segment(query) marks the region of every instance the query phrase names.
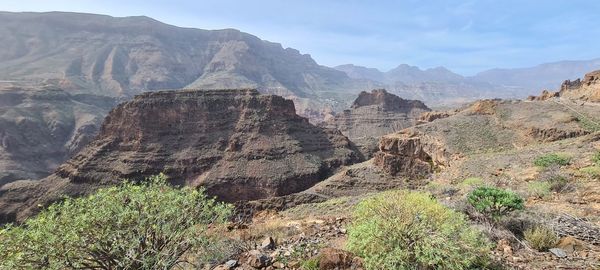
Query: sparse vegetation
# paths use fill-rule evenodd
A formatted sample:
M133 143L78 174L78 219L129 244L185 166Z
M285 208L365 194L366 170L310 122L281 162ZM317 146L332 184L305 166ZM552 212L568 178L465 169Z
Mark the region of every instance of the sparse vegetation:
M528 190L527 188L528 194L529 196L539 198L544 198L550 195L552 186L549 182L541 181L537 181L535 182L530 182L528 185Z
M589 132L595 132L600 131L600 124L596 121L588 117L586 117L578 116L577 119L582 129L583 129Z
M600 166L600 151L596 152L592 157L592 161L597 165Z
M463 214L454 211L440 204L427 193L402 191L389 191L365 200L358 204L354 212L354 223L350 226L348 241L348 248L364 259L367 269L468 269L484 262L490 247L488 240L478 231L469 226Z
M209 198L202 191L189 188L178 189L170 186L166 183L164 175L148 178L145 184L126 183L119 186L100 190L94 194L87 197L74 199L68 198L51 206L36 216L26 221L23 226L9 227L3 231L0 246L0 269L172 269L185 263L183 255L189 252L207 252L214 249L215 240L210 232L218 229L218 225L224 223L232 213L232 207ZM209 257L218 257L218 254L205 254Z
M319 270L319 258L317 257L312 257L302 262L301 265L302 270Z
M498 221L503 216L515 210L520 210L524 208L524 203L523 199L513 192L506 190L493 187L479 187L471 192L468 196L467 200L477 211L494 221Z
M482 178L476 177L470 177L465 179L460 183L460 187L464 189L469 189L478 187L486 185Z
M587 167L581 168L580 171L592 177L596 178L600 177L600 166L589 166Z
M551 229L547 227L538 225L524 231L524 237L527 242L535 249L539 251L547 251L551 248L558 242L558 238L555 232Z
M545 168L548 167L555 165L560 166L565 166L569 164L571 160L571 158L565 154L557 153L549 153L551 154L542 155L535 159L534 164L537 166Z

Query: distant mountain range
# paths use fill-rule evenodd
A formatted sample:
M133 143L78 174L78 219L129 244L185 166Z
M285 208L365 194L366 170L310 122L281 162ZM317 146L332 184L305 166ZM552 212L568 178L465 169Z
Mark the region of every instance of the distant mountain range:
M0 87L4 83L53 86L74 94L92 94L104 96L128 98L141 92L163 89L196 88L256 88L263 92L277 94L294 100L299 114L313 116L324 110L340 110L346 108L360 91L383 87L405 98L420 99L432 106L453 104L483 98L521 98L538 93L543 88L556 89L564 79L574 79L594 69L600 69L600 59L585 61L565 61L518 69L492 69L470 77L464 77L443 67L422 70L417 67L403 64L387 72L354 65L344 65L331 68L320 65L308 55L233 29L217 30L204 30L171 26L144 16L119 18L103 15L59 12L39 13L22 13L0 12L0 44L4 45L0 53Z
M600 69L600 58L586 61L563 61L543 64L528 68L504 69L492 69L467 77L457 74L443 67L439 67L423 70L417 67L403 64L386 72L381 71L375 68L371 68L349 64L336 66L335 69L345 72L350 78L374 81L379 83L389 90L406 98L420 99L432 105L446 105L481 98L495 97L500 98L520 98L539 93L541 89L558 90L563 80L580 78L589 71Z

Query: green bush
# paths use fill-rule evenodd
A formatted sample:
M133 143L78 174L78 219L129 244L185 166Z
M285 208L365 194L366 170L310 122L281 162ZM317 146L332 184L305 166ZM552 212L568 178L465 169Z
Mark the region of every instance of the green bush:
M76 199L67 198L62 202L54 204L36 216L27 220L24 225L16 227L8 227L2 232L0 246L0 269L170 269L183 264L183 254L202 250L214 242L208 229L225 222L232 212L232 207L208 198L202 191L189 188L177 189L170 186L166 183L164 175L148 178L145 184L124 183L120 186L102 189L90 196Z
M301 269L304 270L319 270L319 264L320 260L318 257L314 257L303 261L301 264Z
M529 196L535 197L538 198L544 198L550 195L550 193L552 186L549 182L532 182L528 184L528 192Z
M554 247L558 240L556 233L552 230L544 226L535 226L524 231L524 237L527 242L535 249L539 251L547 251L551 248Z
M467 198L468 202L479 212L495 221L497 221L503 216L515 210L520 210L524 208L524 203L523 199L513 192L493 187L479 187L470 193Z
M542 167L549 167L554 165L563 166L567 165L570 163L571 159L570 157L564 154L554 153L550 153L552 154L548 154L541 156L540 156L534 160L534 164L537 166Z
M480 266L486 261L490 246L488 240L478 231L469 226L463 214L454 211L440 204L427 193L402 191L392 191L382 193L359 203L356 207L353 214L353 222L349 228L347 248L363 258L367 269L469 269L473 267Z

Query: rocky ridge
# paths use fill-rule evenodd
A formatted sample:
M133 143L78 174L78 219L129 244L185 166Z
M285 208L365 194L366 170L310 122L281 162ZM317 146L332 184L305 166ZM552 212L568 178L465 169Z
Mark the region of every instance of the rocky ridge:
M529 96L527 100L534 101L539 101L548 100L554 98L559 98L591 102L600 102L600 69L586 74L583 79L577 79L573 81L569 80L564 81L560 86L560 90L555 92L547 90L543 90L541 95L537 96Z

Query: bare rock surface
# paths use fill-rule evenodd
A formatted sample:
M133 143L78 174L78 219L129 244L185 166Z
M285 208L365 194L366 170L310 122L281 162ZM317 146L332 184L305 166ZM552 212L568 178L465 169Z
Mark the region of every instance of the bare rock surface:
M305 190L334 173L337 168L360 161L359 155L348 139L338 131L316 127L296 114L293 102L275 95L261 95L255 90L186 90L148 93L137 96L133 101L121 104L111 111L106 118L96 139L76 155L58 168L54 174L38 182L14 183L0 189L0 208L6 220L12 217L20 218L34 212L34 205L43 205L64 195L77 195L91 192L101 186L113 185L125 179L140 180L144 177L164 172L175 184L206 187L208 193L226 201L242 201L262 199L291 194Z

